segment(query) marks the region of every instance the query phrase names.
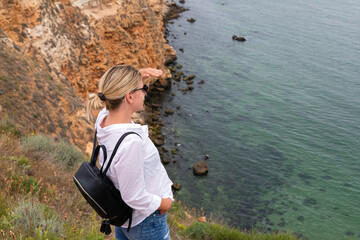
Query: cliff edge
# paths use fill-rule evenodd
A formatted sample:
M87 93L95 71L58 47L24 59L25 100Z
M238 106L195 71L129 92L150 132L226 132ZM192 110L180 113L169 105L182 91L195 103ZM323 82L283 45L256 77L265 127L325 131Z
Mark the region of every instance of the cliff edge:
M176 58L176 54L172 47L167 44L164 35L163 17L167 10L164 0L91 0L65 1L16 0L0 2L0 118L7 117L18 124L23 133L42 132L55 138L63 138L68 139L83 150L87 142L91 141L92 133L92 127L86 120L84 101L88 94L96 91L98 79L110 66L117 64L131 64L137 68L152 67L161 69L166 73L159 79L152 79L150 84L157 81L166 87L168 78L172 76L163 64Z

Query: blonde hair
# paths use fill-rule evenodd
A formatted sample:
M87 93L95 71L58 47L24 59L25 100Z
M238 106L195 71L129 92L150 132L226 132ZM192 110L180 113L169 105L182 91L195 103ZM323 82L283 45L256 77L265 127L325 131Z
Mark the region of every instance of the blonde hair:
M98 85L99 94L93 93L89 95L89 99L87 103L87 113L89 121L94 121L94 117L91 110L99 110L105 107L110 111L117 108L121 103L127 93L137 88L138 85L141 80L141 73L133 67L129 65L116 65L107 70L100 79Z

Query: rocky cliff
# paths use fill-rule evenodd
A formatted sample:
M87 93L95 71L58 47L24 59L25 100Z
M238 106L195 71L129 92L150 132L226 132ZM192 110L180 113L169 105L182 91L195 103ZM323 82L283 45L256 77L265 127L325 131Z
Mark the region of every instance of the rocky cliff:
M0 118L8 117L12 121L17 123L23 133L42 132L57 138L66 138L84 150L86 143L91 141L92 127L86 120L84 104L84 100L89 92L96 91L98 79L111 65L124 63L130 64L138 68L147 67L155 67L164 70L165 74L159 79L152 79L152 83L158 80L163 85L167 84L166 79L171 76L169 71L164 67L164 63L175 58L175 52L166 42L163 35L163 17L167 9L164 0L94 0L90 1L82 0L75 1L5 0L0 3Z

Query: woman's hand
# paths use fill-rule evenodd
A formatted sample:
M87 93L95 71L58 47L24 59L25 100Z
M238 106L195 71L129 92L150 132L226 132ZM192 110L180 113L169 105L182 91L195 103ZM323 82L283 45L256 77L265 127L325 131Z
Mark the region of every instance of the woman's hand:
M162 198L160 206L158 209L159 211L160 209L160 214L163 215L168 211L169 211L172 205L172 202L170 198Z
M152 77L158 77L162 75L164 71L153 68L143 68L145 69L140 69L139 71L141 74L143 78L144 79L145 79L151 76Z

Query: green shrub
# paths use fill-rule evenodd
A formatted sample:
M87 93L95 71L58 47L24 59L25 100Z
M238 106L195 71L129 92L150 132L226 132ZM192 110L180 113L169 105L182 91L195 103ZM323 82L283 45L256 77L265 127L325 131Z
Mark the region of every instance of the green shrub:
M41 239L45 239L51 236L59 236L63 234L63 224L60 220L56 212L52 210L46 205L44 205L30 200L28 201L21 201L18 206L14 210L14 215L15 217L13 223L16 230L30 237L36 236Z
M43 135L34 135L23 139L22 144L24 148L25 151L32 152L39 152L43 153L48 152L48 153L52 151L53 146L53 142L50 139Z
M61 140L60 142L56 143L54 140L50 139L43 135L34 135L23 140L22 143L25 151L33 153L51 159L55 163L67 169L71 169L79 163L83 162L84 158L83 154L79 151L72 145L66 142Z
M16 128L15 124L11 123L7 117L0 122L0 133L3 134L9 133L10 134L18 138L22 137L21 136L21 131Z
M195 222L195 223L186 229L184 233L193 239L199 240L202 239L226 240L229 239L241 239L241 237L242 233L238 230L225 226L217 225L219 224L203 223Z
M30 162L28 158L24 156L20 156L16 158L18 166L25 168L27 168L31 166Z
M14 219L15 219L14 215L2 215L0 218L0 230L9 230L14 228L13 225Z
M63 141L61 141L55 145L55 150L54 148L55 156L55 161L61 163L61 165L67 167L65 168L71 169L79 163L83 162L85 159L84 160L84 155L79 151L72 145Z
M17 166L26 171L27 170L31 167L31 165L30 160L26 157L22 155L20 156L13 156L9 157L5 156L0 157L0 161L3 161L9 164L9 161L16 163Z
M264 233L256 229L248 232L244 231L224 225L209 223L204 223L196 222L186 229L183 233L192 239L199 240L205 239L208 240L235 240L239 239L246 240L293 240L302 239L298 236L290 232L278 232Z
M14 191L20 191L26 194L30 192L31 190L34 194L35 193L40 189L39 183L35 178L31 176L21 175L12 175L11 178L12 179L11 186L11 190Z
M99 227L101 220L98 216L94 210L93 214L82 221L83 226L76 225L69 223L64 224L64 228L66 232L66 239L77 240L77 239L94 240L102 240L107 239L104 234L99 231Z
M3 196L0 192L0 219L3 216L7 216L8 203L7 202L5 196Z

